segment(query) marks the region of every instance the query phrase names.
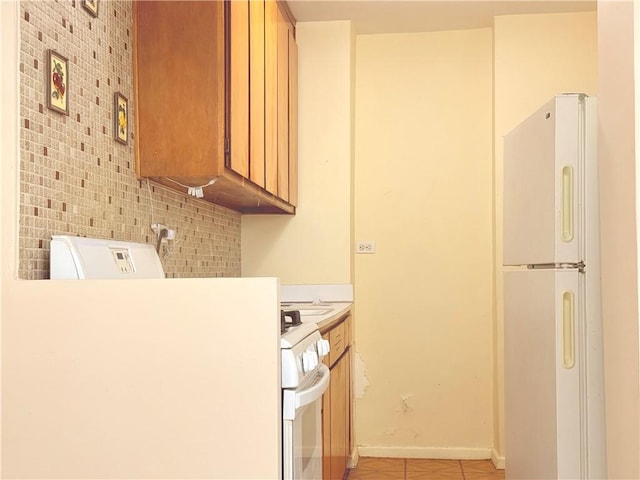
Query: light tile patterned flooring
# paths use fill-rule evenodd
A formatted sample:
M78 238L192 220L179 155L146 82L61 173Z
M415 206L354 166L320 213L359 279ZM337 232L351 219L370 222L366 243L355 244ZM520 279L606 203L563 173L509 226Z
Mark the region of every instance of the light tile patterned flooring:
M440 460L360 457L357 468L350 471L347 480L505 480L504 470L496 470L491 460Z

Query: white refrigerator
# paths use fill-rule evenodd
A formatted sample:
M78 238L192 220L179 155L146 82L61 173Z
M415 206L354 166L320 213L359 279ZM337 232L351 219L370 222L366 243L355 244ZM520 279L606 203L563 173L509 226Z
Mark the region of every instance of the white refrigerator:
M606 479L602 341L599 258L596 121L596 99L582 94L557 95L504 137L504 280L505 458L507 479Z

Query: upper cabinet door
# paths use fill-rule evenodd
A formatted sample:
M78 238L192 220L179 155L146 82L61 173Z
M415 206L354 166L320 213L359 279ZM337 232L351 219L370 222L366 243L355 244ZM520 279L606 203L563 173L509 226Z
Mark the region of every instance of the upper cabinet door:
M136 142L136 166L138 175L143 177L166 176L218 176L224 169L225 78L224 71L224 19L222 2L191 2L146 1L134 3L135 68Z
M266 180L265 189L276 196L278 192L278 22L279 14L276 0L265 0L265 7L265 172Z
M297 139L298 135L298 98L297 94L298 88L298 52L293 30L289 28L289 127L289 203L297 207L298 199L298 143Z
M250 47L249 51L250 61L250 124L249 128L250 140L250 180L261 187L265 187L265 4L264 0L250 0L249 5L249 20L250 24L249 31Z
M277 115L278 120L277 139L278 146L277 150L278 154L278 196L287 202L289 199L289 25L281 11L278 8L277 25Z
M230 136L230 150L229 167L244 178L249 178L249 131L250 73L250 32L249 28L250 6L249 0L239 0L226 3L229 10L230 23L228 35L230 53L229 57L230 81L229 87L230 105L229 114Z
M554 98L528 118L505 137L504 152L504 265L577 263L584 259L584 204L585 118L585 99L583 95L563 95Z

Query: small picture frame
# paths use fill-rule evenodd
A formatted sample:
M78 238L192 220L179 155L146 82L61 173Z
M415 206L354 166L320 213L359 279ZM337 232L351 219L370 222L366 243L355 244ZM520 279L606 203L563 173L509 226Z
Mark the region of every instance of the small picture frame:
M84 9L88 11L93 17L98 17L98 1L100 0L82 0L82 4Z
M47 85L47 108L69 116L69 64L68 59L51 49L47 51L47 77L46 81Z
M116 92L114 95L114 136L117 141L123 144L128 144L129 128L128 105L128 100L121 92Z

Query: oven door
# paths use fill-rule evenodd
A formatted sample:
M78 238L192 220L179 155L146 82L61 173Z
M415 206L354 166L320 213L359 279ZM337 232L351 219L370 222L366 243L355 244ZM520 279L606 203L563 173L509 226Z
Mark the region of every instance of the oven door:
M322 479L322 419L321 414L322 396L328 387L330 379L330 371L326 365L320 364L316 372L296 390L283 390L283 476L285 480L317 480Z

